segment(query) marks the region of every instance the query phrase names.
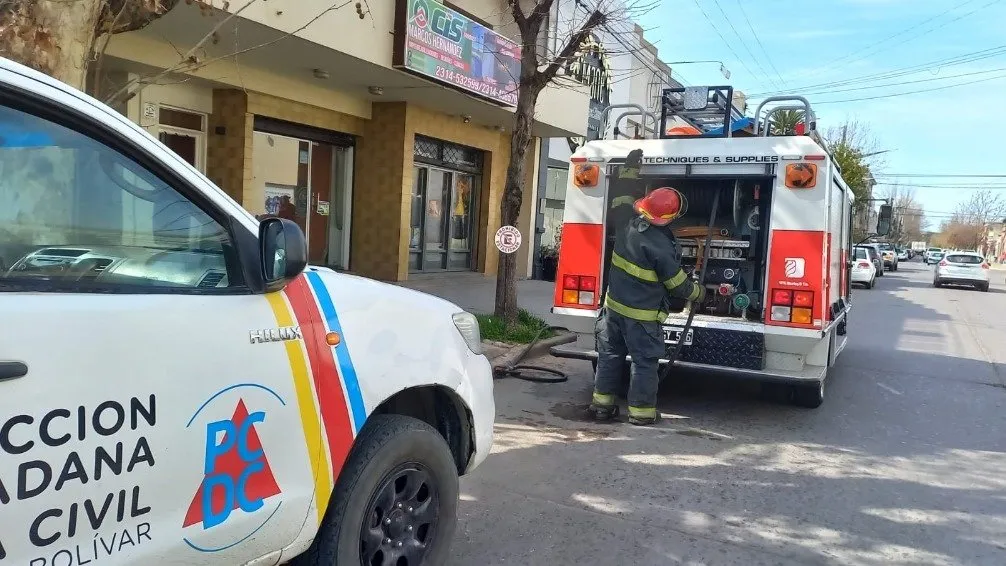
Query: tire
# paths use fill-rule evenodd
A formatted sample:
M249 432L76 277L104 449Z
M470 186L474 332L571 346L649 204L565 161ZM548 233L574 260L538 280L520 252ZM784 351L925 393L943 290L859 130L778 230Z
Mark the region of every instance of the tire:
M817 384L793 386L792 395L792 401L794 405L805 408L814 409L818 408L823 404L825 379Z
M989 283L983 283L985 284L980 284L978 287L979 290L983 292L988 292L990 287Z
M941 287L942 285L942 284L939 279L934 279L933 286L937 288Z
M418 548L422 556L401 564L442 564L447 562L456 526L459 488L457 464L446 442L437 430L420 420L400 415L376 415L369 418L360 434L338 479L333 498L311 547L293 561L294 566L355 565L363 563L364 544L361 537L365 520L377 523L378 538L394 536L406 542L425 541L425 551L421 542L414 542L411 548ZM413 503L416 509L434 507L424 518L432 522L413 525L417 520L410 513L408 503ZM398 482L409 475L401 491L407 492L417 489L415 494L393 504L399 497ZM386 498L392 511L388 514L380 505L380 494L393 496ZM421 481L418 489L409 485L408 481ZM387 549L392 553L397 551L393 541ZM377 553L384 550L384 542L392 538L384 538ZM387 527L381 524L385 521L394 521Z
M866 288L868 289L872 289L875 287L876 283L876 275L867 283Z
M897 262L892 265L892 271L898 271L898 267L899 267Z

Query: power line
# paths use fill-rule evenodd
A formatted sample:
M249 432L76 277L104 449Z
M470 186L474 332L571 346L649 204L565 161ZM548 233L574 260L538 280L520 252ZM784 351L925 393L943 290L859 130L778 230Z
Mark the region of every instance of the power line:
M693 0L694 3L706 20L726 46L737 61L739 61L746 71L753 77L759 76L749 68L746 63L736 52L717 27L701 5L698 0Z
M844 89L830 89L811 92L801 92L804 96L809 96L817 94L849 92L906 85L931 82L963 77L1006 71L1006 67L1000 67L1000 68L956 74L933 78L920 79L909 81L905 81Z
M900 68L828 82L803 86L796 89L801 92L826 88L845 86L855 84L895 78L919 73L934 68L955 66L1006 54L1006 44L976 51L963 53L955 56ZM777 94L781 91L768 91L750 94L752 98Z
M848 99L814 102L818 105L843 103L883 99L943 90L1006 78L1006 74L997 76L981 79L926 89L881 95Z
M842 66L850 64L861 60L868 56L876 54L880 52L903 44L912 40L917 39L971 15L979 11L987 8L1002 1L1003 0L994 0L973 10L937 26L927 30L920 34L905 39L893 45L869 52L862 56L845 62ZM917 28L924 24L934 20L976 0L966 0L960 3L936 16L918 24L898 34L896 34L874 45L875 48L885 41Z
M741 44L741 45L754 62L759 69L777 89L781 87L770 74L765 69L758 58L753 53L744 39L740 34L718 0L713 0L715 5Z
M764 56L769 65L775 73L781 83L784 87L788 87L786 82L779 72L770 56L764 46L759 36L751 22L743 6L742 0L737 0L738 7L742 15Z

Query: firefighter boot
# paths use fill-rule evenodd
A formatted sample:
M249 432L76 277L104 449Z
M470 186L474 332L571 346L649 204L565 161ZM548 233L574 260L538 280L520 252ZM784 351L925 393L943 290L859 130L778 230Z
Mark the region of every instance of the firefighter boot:
M588 409L588 413L594 420L603 422L613 420L619 415L619 409L615 401L614 395L608 394L603 394L595 391L592 397L592 401Z
M640 426L649 426L655 424L660 421L660 416L655 407L648 407L646 408L629 406L629 416L628 420L630 424Z

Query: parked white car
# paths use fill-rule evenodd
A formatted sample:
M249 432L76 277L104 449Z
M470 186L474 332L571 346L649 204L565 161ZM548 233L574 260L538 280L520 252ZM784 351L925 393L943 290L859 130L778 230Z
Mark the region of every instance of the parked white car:
M990 267L981 255L973 252L951 252L941 259L934 270L934 287L940 287L944 285L961 285L972 286L982 291L988 291L990 284Z
M875 285L877 274L877 269L875 264L870 257L869 251L866 247L857 246L854 250L853 260L851 274L851 282L854 284L861 284L867 289L872 289Z

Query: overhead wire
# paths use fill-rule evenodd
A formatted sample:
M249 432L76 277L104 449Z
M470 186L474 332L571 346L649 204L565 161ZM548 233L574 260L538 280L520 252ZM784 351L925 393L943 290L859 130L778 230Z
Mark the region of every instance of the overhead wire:
M925 31L920 34L907 38L902 41L887 47L883 47L879 49L871 50L869 46L866 49L867 53L857 58L847 61L841 65L839 67L863 60L867 56L874 55L883 51L903 44L912 40L917 39L971 15L979 11L987 8L1002 1L1003 0L993 0L973 10ZM939 14L891 36L880 42L875 43L872 47L877 47L889 40L920 27L925 24L950 13L977 0L966 0L958 4ZM825 65L834 69L834 62Z
M722 15L724 19L739 41L741 45L761 72L765 75L775 88L780 88L780 86L765 68L757 57L753 53L744 39L740 34L718 0L713 0L714 4Z
M716 26L699 2L699 0L693 0L694 3L706 20L723 42L734 57L753 78L759 76L749 68L746 63L737 53Z
M822 101L815 101L815 105L833 104L883 99L943 90L1006 78L1006 74L1002 75L958 83L925 89L880 95L856 98L838 100Z
M986 59L1006 54L1006 44L976 51L968 52L950 57L875 73L833 81L803 86L796 89L802 92L810 90L838 87L869 82L877 80L886 80L915 74L935 68L950 67ZM779 91L752 92L751 97L769 96L780 93Z
M759 35L756 31L749 18L745 9L744 9L742 0L737 0L738 7L749 29L754 37L766 60L784 87L788 86L785 80L776 67L771 57L768 53L761 40Z

